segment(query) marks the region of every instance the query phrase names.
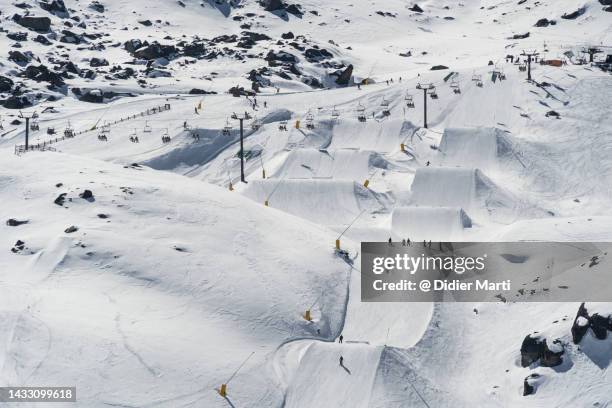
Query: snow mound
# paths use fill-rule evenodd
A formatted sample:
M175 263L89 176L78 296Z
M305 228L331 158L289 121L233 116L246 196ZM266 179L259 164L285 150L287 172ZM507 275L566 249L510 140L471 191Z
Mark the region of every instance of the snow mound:
M507 160L513 153L512 143L510 139L503 130L496 128L447 128L444 132L440 143L439 150L443 157L442 162L444 166L476 167L482 169L494 169L498 167L500 160Z
M481 213L484 208L490 212L500 209L512 209L516 205L512 196L483 174L479 169L449 168L438 168L426 167L417 169L411 188L413 200L417 205L440 207L449 207L458 206L472 213Z
M299 408L342 407L365 408L370 406L370 396L376 375L378 365L383 347L377 347L359 344L312 343L302 358L296 374L288 390L285 404L285 408ZM343 364L338 363L341 355L343 359Z
M342 120L333 127L333 138L328 149L334 149L347 148L352 149L371 150L386 153L400 151L400 146L417 128L412 123L397 119L386 119L381 121L369 118L367 122L363 123L355 120Z
M303 218L327 225L335 225L348 224L353 220L363 211L379 209L383 205L374 192L365 188L361 184L351 181L323 180L282 180L267 179L250 181L244 191L246 196L262 204L267 200L270 206Z
M305 179L318 178L341 179L351 180L362 182L367 179L372 167L386 168L387 164L386 160L379 154L375 152L369 151L342 150L330 151L315 149L300 149L296 150L292 150L283 164L274 172L273 177L279 178L284 176L289 179Z
M472 228L472 222L470 218L462 208L456 207L398 207L393 210L392 217L392 232L394 236L400 239L404 239L408 237L412 240L418 241L423 240L454 240L460 238L464 228Z

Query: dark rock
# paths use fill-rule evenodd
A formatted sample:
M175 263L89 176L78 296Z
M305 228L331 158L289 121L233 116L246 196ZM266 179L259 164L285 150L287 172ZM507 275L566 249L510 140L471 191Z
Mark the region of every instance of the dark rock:
M538 20L535 25L537 27L547 27L550 25L556 25L556 21L552 20L549 20L545 18L541 18L543 19Z
M246 90L242 87L235 86L235 87L230 88L228 92L233 96L235 97L246 96L254 96L255 94L254 92Z
M89 8L99 13L103 13L105 12L105 8L100 2L96 1L93 1L89 6Z
M509 38L512 39L516 40L519 39L525 39L529 37L530 37L530 32L526 32L528 33L520 34L516 34Z
M577 10L571 13L567 14L567 13L562 15L561 18L566 19L575 19L583 15L586 11L586 7L582 7Z
M13 247L12 246L11 251L14 253L18 253L24 250L25 248L25 242L21 240L17 240Z
M28 33L26 32L16 32L12 33L8 33L7 36L10 39L14 41L27 41Z
M26 108L32 106L32 104L28 98L24 96L11 96L3 102L3 104L4 108L9 109L21 109Z
M24 220L22 221L11 218L12 219L7 220L6 223L7 226L11 226L14 227L29 223L29 220Z
M25 54L19 51L9 51L9 60L21 65L25 64L31 61L32 57L31 53L27 54Z
M54 201L55 204L61 206L65 203L65 198L66 200L67 193L61 193Z
M541 376L537 373L533 373L525 378L524 381L524 387L523 396L531 395L535 394L536 388L534 382L536 381L533 381L537 379Z
M322 61L326 59L332 58L333 56L330 52L323 48L320 49L310 48L304 52L304 55L309 62L314 63Z
M350 84L354 68L352 64L351 64L343 71L340 74L336 80L336 84L343 86L346 86Z
M20 17L15 21L22 26L35 31L42 32L48 32L51 26L51 21L49 17L45 17L23 16L25 17Z
M11 91L14 85L14 81L7 77L5 77L0 75L0 93L7 93Z
M47 46L53 44L43 35L39 35L32 40L34 41Z
M146 27L152 26L152 22L151 21L147 19L148 20L139 20L138 23L144 26L148 26Z
M56 16L64 18L69 16L68 11L65 5L63 0L54 0L49 3L45 1L40 1L39 4L41 8Z
M97 217L101 219L108 219L109 217L109 215L105 214L97 214Z
M283 10L285 6L282 0L265 0L261 1L262 5L266 11L270 11Z
M431 67L430 71L431 70L433 71L438 70L443 70L448 69L448 67L443 65L438 65Z
M423 13L424 11L418 4L414 4L409 10L420 13Z
M194 88L189 91L189 94L196 95L217 94L213 91L208 91L196 88Z
M81 196L79 197L88 201L94 201L94 196L91 190L86 189L78 196Z
M284 39L291 39L295 38L294 34L290 31L289 32L281 34L281 37Z
M170 58L179 51L172 45L163 45L157 42L153 42L152 44L142 47L138 49L133 52L134 57L149 60L160 58L172 59Z
M78 231L78 227L77 227L73 225L74 226L71 226L64 230L64 232L68 234L68 233L72 233Z
M296 4L293 4L286 6L285 11L286 9L286 12L294 15L300 17L303 15L300 5Z
M22 75L30 79L34 80L38 82L47 82L56 87L60 87L66 84L60 74L49 70L46 66L42 65L37 66L29 65L23 73Z
M77 34L68 30L62 30L62 36L61 36L59 41L64 43L75 44L80 44L84 42L86 42L84 38L84 36Z
M555 349L561 348L561 351L553 351L549 349L546 339L531 335L527 335L523 341L520 351L521 353L521 363L522 367L527 367L539 361L542 366L549 367L559 366L562 362L563 348L559 340L552 342L556 345Z
M91 67L97 67L108 66L109 64L110 63L106 60L107 59L94 57L95 58L91 58L89 62Z

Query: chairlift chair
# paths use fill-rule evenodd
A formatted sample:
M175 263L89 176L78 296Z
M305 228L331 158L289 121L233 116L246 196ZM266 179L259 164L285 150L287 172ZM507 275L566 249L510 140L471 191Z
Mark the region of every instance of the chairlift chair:
M162 136L162 143L169 143L171 141L171 137L170 136L167 128L166 128L163 135Z
M34 120L30 125L30 130L33 131L38 131L39 129L39 124L37 120Z
M129 140L133 143L138 143L137 132L135 128L133 132L130 136Z
M150 133L152 132L152 128L149 124L148 121L145 121L145 125L143 129L143 132L146 133Z
M454 80L453 79L450 85L450 86L455 94L460 94L461 92L461 90L458 82Z
M286 120L282 120L284 121L280 121L279 126L279 130L283 131L287 131L287 125L288 121Z
M415 106L413 99L413 97L411 94L407 94L405 97L405 101L408 108L414 108Z
M428 92L431 98L434 99L438 99L438 95L437 94L435 86L428 91Z
M472 78L472 81L475 82L478 87L483 87L482 76L483 75L478 75L474 74Z
M359 103L356 109L357 113L357 117L360 122L364 122L366 121L365 108L361 103Z
M74 137L74 130L71 126L70 122L68 122L68 124L64 131L64 135L66 138L70 138Z
M232 128L230 124L229 119L226 120L226 124L224 127L222 131L222 134L225 136L229 136L231 133Z
M259 130L261 126L261 122L258 120L256 116L253 116L252 122L251 123L251 127L253 131L255 131Z
M390 111L389 108L390 102L383 97L381 104L382 112L384 116L388 116L390 115Z
M314 115L309 111L306 116L306 128L309 129L314 129Z
M334 106L331 114L332 120L336 121L340 117L340 113L336 110L335 106Z
M50 135L51 135L55 134L55 128L53 127L48 127L47 130L47 134Z

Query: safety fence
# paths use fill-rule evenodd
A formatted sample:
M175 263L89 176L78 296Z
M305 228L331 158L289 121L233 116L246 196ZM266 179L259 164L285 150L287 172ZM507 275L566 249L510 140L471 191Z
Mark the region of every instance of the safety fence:
M63 136L50 139L34 144L29 144L26 150L25 144L21 145L15 145L15 154L20 155L28 151L36 150L39 151L56 151L50 145L84 134L95 131L99 128L97 124L91 128L76 132L66 129ZM120 118L111 122L105 122L103 126L108 126L108 127L133 120L143 117L158 114L167 111L171 109L171 105L168 103L154 107L146 110L139 113Z

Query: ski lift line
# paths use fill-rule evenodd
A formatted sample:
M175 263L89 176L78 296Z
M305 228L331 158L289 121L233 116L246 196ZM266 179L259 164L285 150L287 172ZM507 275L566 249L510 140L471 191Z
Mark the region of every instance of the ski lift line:
M361 211L342 232L337 238L338 241L349 229L357 220L362 214L368 210L368 208L366 208Z

